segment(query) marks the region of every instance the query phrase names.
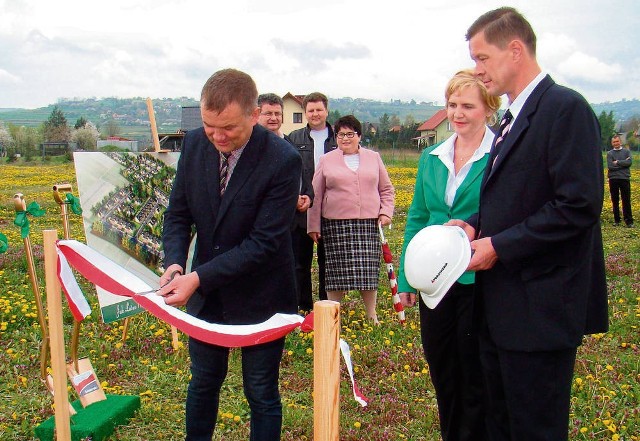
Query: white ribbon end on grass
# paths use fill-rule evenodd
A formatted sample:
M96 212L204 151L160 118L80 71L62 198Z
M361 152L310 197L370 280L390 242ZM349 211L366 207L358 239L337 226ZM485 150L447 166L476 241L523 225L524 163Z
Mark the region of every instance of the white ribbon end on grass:
M349 374L353 392L354 398L362 407L366 407L368 403L368 399L361 393L355 382L352 365L350 348L348 344L342 339L339 340L340 348L343 357Z

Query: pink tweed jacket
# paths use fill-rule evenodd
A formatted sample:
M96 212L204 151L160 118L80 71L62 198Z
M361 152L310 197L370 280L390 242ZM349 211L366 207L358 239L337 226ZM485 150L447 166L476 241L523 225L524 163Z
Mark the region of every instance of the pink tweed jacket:
M339 149L329 152L321 157L313 178L313 188L315 194L312 207L308 211L307 232L320 232L321 217L329 219L360 219L377 218L381 213L391 218L394 210L394 190L388 174L379 154L371 150L359 147L360 161L358 170L353 171L345 164L343 152Z

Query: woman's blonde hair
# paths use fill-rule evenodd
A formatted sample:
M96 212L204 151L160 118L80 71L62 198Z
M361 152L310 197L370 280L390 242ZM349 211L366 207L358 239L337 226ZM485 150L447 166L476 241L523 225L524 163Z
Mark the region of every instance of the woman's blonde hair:
M500 107L501 103L500 97L490 95L484 83L475 75L473 70L469 69L458 71L448 83L445 90L445 97L447 102L452 94L465 88L473 86L477 87L480 92L481 97L484 104L491 112L491 114L487 119L487 124L491 126L497 123L498 116L497 112Z

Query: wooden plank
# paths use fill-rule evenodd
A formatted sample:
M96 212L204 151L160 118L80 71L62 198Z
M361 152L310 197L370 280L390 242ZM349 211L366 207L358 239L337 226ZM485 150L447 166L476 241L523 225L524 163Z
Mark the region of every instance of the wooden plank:
M45 275L47 298L47 307L49 319L49 333L51 349L51 362L54 392L56 439L60 441L71 441L71 436L69 406L67 390L67 382L62 306L62 292L57 276L57 261L56 242L58 238L56 230L47 230L43 231L44 239Z
M339 441L339 389L340 373L339 364L340 304L333 301L326 300L316 302L314 308L314 441Z

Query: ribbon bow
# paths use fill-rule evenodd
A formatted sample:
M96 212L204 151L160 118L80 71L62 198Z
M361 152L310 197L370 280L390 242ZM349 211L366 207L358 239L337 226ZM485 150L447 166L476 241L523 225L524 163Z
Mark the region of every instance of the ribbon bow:
M74 196L72 193L66 193L66 199L65 203L68 204L74 214L79 215L83 214L82 213L82 209L81 207L79 198Z
M6 236L4 234L0 233L0 254L6 252L8 248L8 240Z
M39 217L43 216L46 212L46 210L40 208L37 202L33 201L27 207L26 211L20 211L16 212L16 217L14 221L15 225L21 228L21 236L23 240L29 235L30 229L27 213L35 217Z

